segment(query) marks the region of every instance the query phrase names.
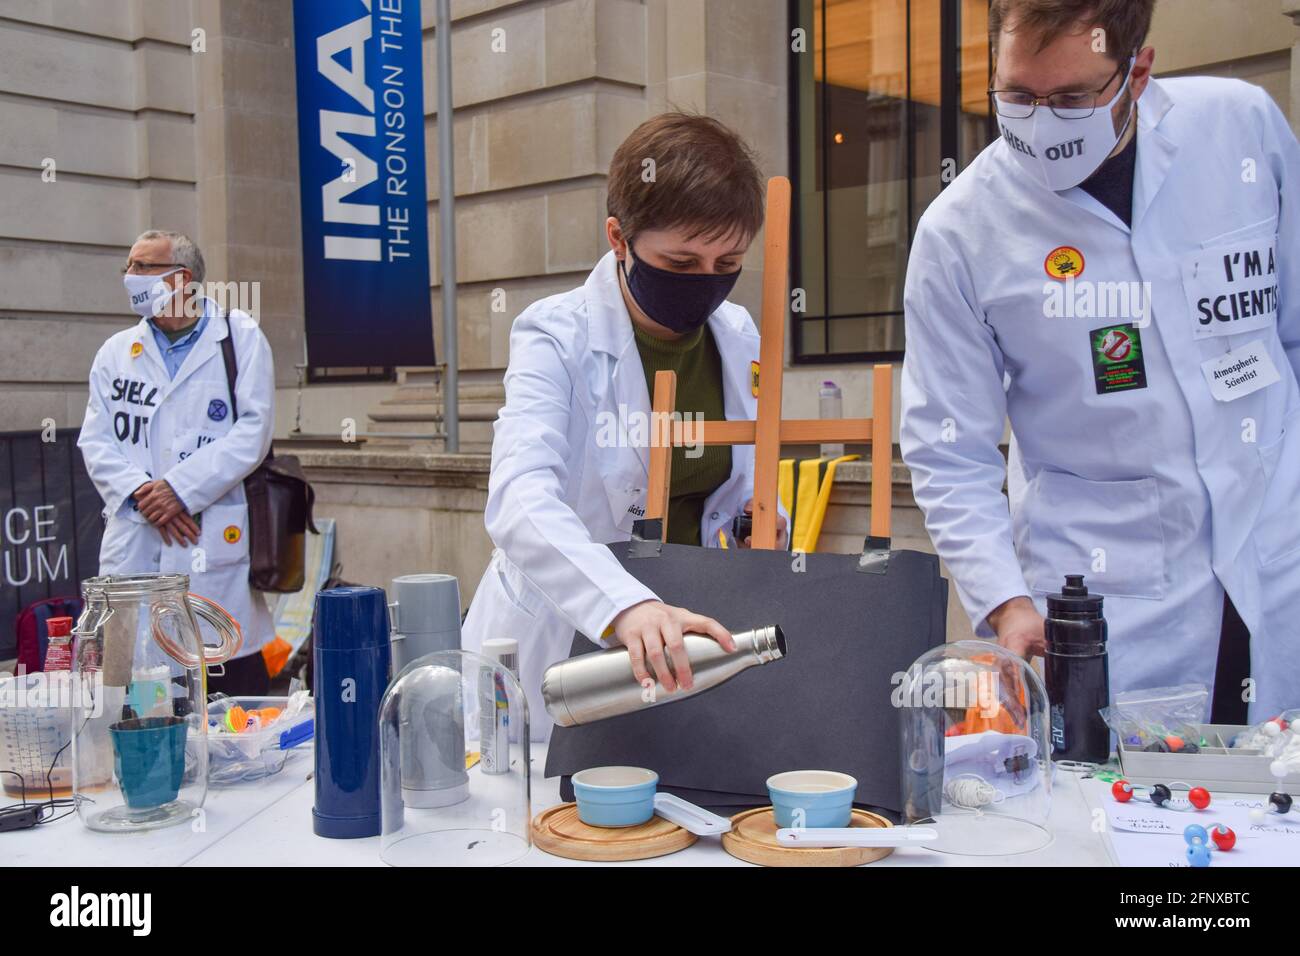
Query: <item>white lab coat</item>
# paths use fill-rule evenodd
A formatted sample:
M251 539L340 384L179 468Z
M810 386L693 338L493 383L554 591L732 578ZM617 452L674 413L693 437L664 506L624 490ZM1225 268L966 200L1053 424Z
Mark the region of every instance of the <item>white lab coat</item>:
M263 596L249 587L248 512L242 480L262 461L271 444L274 422L274 377L272 351L260 328L246 313L234 310L228 323L212 302L207 303L213 314L174 378L170 380L147 319L111 337L98 351L91 370L89 399L79 441L87 469L105 504L99 573L177 572L189 574L191 591L219 603L240 625L244 639L238 657L257 652L273 635L273 623ZM200 545L164 545L160 534L133 506L132 491L153 478L165 479L201 526ZM238 422L234 425L220 342L233 333L237 365Z
M1214 680L1225 588L1252 634L1253 720L1300 704L1300 147L1274 101L1259 88L1237 81L1193 77L1151 82L1140 101L1132 230L1080 188L1053 193L1024 175L1003 139L989 146L928 209L917 230L906 285L907 352L902 387L901 446L928 529L970 615L983 636L987 613L1014 595L1031 594L1042 612L1067 573L1082 573L1104 597L1110 627L1111 691ZM1082 254L1085 270L1074 281L1075 313L1089 312L1079 298L1086 285L1118 282L1150 283L1149 326L1140 329L1148 388L1097 395L1089 331L1124 321L1114 287L1094 287L1120 308L1091 308L1095 317L1047 317L1048 297L1065 289L1044 271L1047 255L1063 245ZM1198 303L1206 284L1227 291L1223 254L1276 255L1277 306L1245 322L1214 322L1202 338ZM1277 369L1278 382L1232 401L1216 400L1202 365L1232 352L1260 352ZM1020 459L1012 476L1010 509L1000 493L1006 472L998 447L1009 414Z
M630 318L621 296L613 252L602 258L582 287L535 302L516 319L511 332L505 403L496 422L485 521L496 548L476 592L463 627L463 647L477 652L485 638L510 637L519 641L519 675L528 700L532 739L545 740L552 724L540 697L541 675L547 666L567 657L575 629L598 642L619 611L657 595L623 570L604 544L629 540L633 521L645 514L649 448L634 445L627 426L650 415L650 398ZM755 419L757 400L751 386L751 364L759 360L759 337L746 309L725 301L708 319L721 357L726 418ZM700 539L710 547L752 495L754 446L733 446L731 476L705 501Z

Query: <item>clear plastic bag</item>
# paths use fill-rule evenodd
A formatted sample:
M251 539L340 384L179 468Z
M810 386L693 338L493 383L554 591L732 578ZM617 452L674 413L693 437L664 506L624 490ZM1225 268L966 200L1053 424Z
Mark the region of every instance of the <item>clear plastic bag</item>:
M213 785L227 785L263 778L282 771L292 749L311 742L314 732L314 702L307 690L295 690L287 697L232 697L218 696L208 704L209 783Z
M1102 717L1117 735L1125 748L1157 752L1175 752L1194 753L1207 745L1200 728L1208 716L1209 689L1200 683L1130 691L1116 694L1114 705L1100 711Z

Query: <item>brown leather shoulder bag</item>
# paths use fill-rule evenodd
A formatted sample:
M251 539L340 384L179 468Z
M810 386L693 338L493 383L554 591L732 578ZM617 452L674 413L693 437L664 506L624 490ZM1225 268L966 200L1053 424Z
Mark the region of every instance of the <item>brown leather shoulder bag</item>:
M314 534L319 533L313 522L314 490L306 478L298 459L293 456L276 456L273 445L264 460L244 481L249 517L248 527L250 563L249 582L255 590L274 593L292 593L301 589L305 582L305 534L308 529ZM235 387L238 371L232 332L227 319L228 331L221 344L231 403L232 423L237 422L239 414Z

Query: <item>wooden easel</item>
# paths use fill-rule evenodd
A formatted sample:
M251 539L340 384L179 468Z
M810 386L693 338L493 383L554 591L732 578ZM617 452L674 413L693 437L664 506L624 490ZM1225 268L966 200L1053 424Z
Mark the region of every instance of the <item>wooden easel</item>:
M757 420L673 421L677 376L671 371L656 372L653 407L646 520L660 520L663 540L667 540L668 499L671 482L671 447L683 445L755 445L754 520L752 547L775 550L777 542L778 475L781 444L865 443L871 446L870 536L883 539L890 538L892 497L892 367L886 363L873 366L873 418L814 420L781 420L785 320L787 301L791 183L783 176L768 180L760 332L760 379Z

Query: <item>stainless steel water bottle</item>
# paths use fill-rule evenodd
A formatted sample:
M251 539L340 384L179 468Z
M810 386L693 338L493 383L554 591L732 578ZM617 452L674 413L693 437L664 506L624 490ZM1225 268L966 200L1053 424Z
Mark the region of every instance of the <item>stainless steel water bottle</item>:
M749 667L779 660L786 655L785 638L779 626L768 626L732 635L737 649L729 654L712 638L696 634L685 634L684 641L694 681L691 689L668 692L660 681L652 688L642 686L634 676L629 651L621 647L578 656L553 665L547 669L542 678L542 693L546 709L557 725L565 727L588 723L695 696L723 683Z
M1109 730L1099 711L1109 705L1107 625L1102 613L1103 596L1088 591L1082 575L1068 575L1061 593L1048 596L1045 629L1046 648L1044 669L1049 702L1053 759L1102 764L1109 759L1110 745Z

